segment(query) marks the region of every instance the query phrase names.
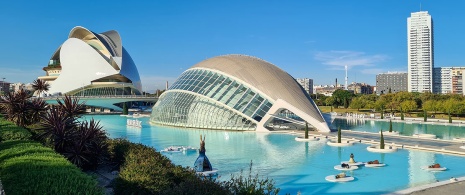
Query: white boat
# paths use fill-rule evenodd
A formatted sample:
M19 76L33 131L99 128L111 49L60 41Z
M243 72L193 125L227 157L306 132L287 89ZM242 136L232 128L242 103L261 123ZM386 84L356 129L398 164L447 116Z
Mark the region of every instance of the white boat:
M353 181L354 179L354 177L348 176L341 178L336 178L336 175L330 175L324 178L327 179L325 180L332 182L344 182Z
M178 153L183 151L182 147L180 146L171 146L169 147L168 147L160 151L160 152L167 153Z
M127 119L127 126L132 127L142 128L142 121L140 121L136 119L135 120L131 119Z

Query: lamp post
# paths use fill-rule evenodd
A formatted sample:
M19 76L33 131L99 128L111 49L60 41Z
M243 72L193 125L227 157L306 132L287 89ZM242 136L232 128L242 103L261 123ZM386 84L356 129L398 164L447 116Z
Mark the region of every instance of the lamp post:
M3 76L2 80L3 78L2 86L2 90L4 94L6 90L4 89L5 85L5 80L4 82L5 78Z

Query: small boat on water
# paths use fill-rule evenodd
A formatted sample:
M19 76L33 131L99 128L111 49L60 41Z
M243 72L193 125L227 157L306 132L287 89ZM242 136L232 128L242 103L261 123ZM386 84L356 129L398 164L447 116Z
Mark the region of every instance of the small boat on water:
M195 152L199 149L189 146L170 146L166 148L165 148L159 152L167 153L171 153L188 152Z
M183 150L181 146L170 146L166 148L160 151L160 152L165 153L178 153L183 151Z

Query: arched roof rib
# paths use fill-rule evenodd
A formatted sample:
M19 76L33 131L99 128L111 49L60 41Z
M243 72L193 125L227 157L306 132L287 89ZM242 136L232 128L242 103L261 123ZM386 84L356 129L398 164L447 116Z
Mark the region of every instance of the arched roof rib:
M293 77L281 69L272 64L260 59L254 57L242 55L225 55L223 56L214 57L203 61L193 66L193 68L206 68L218 70L228 75L230 75L240 80L253 86L261 92L274 99L275 100L282 99L299 109L300 109L308 115L323 123L325 121L318 108L304 91L301 86L297 83Z

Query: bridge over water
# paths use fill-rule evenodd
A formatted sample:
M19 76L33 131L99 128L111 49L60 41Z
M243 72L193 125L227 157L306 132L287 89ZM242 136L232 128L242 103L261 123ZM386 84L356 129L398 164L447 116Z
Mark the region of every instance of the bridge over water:
M71 96L79 98L79 103L85 102L86 106L98 107L112 109L117 111L121 111L123 109L114 105L116 104L126 102L138 102L156 103L158 99L158 97L149 97L141 95L117 95L115 96ZM65 97L63 96L54 96L50 97L44 97L43 99L49 104L57 104L57 99L61 99Z

